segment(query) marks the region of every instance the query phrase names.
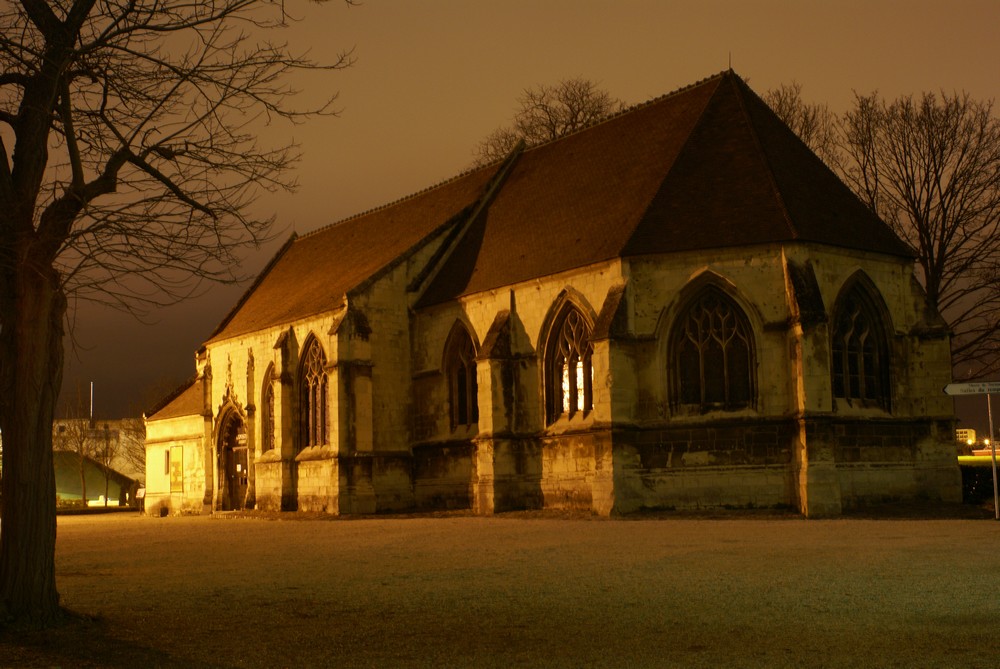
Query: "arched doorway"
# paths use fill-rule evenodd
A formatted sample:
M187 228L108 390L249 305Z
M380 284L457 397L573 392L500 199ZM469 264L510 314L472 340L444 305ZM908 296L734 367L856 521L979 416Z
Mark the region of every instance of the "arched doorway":
M218 468L220 481L218 502L220 510L242 510L246 503L249 479L248 441L245 422L236 411L230 411L224 420L219 431L218 452Z

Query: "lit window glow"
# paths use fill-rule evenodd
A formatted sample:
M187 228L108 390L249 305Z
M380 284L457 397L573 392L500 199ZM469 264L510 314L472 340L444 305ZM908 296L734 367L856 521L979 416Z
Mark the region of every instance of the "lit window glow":
M547 386L550 397L548 405L549 420L553 421L562 416L571 416L591 410L593 405L593 370L591 362L590 328L579 311L570 306L557 321L550 342L547 355Z

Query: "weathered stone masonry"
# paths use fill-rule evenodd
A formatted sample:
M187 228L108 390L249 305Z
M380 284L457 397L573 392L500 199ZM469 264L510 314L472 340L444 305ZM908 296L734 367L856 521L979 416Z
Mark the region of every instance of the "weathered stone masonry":
M550 144L515 151L503 162L478 169L403 200L289 241L197 354L195 378L148 417L147 510L179 513L246 508L351 514L420 509L467 509L486 514L516 509L572 508L604 515L654 509L785 506L815 517L900 498L959 499L959 474L951 445L952 405L939 391L950 377L948 332L913 277L911 252L835 178L733 73L726 72Z

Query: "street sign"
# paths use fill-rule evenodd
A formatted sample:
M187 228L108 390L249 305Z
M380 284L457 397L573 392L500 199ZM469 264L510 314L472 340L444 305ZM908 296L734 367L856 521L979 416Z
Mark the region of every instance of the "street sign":
M970 382L968 383L952 383L944 387L944 392L949 395L971 395L994 394L1000 394L1000 382Z

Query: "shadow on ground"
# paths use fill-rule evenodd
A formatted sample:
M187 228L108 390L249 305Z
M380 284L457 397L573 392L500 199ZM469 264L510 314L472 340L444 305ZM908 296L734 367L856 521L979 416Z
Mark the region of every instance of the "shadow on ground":
M154 669L183 666L193 669L229 669L229 665L186 661L182 662L161 650L147 647L112 635L106 621L66 612L64 623L52 629L32 630L0 628L0 666L19 669L64 667L76 669L135 669L139 667Z

